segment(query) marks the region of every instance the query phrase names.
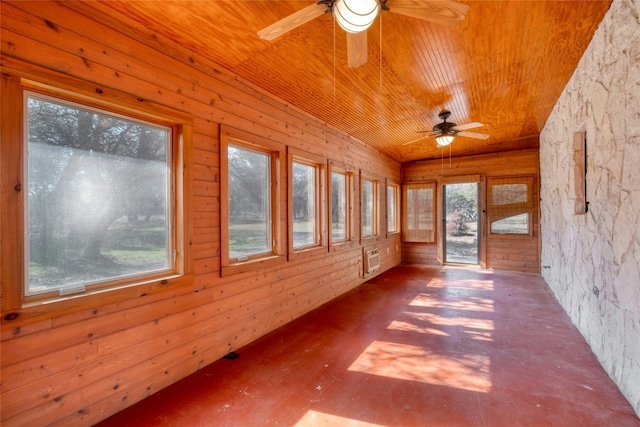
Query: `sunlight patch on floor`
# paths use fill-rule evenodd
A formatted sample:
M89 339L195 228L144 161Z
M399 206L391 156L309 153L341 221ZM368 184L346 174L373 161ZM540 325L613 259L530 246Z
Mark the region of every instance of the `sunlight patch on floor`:
M426 349L417 346L381 341L375 341L358 357L348 370L396 379L415 381L434 385L479 392L489 392L491 388L490 371L490 359L486 356L475 354L451 354L447 355L431 353Z
M382 425L369 423L362 421L343 417L311 410L308 410L305 414L295 425L295 427L312 426L329 426L352 427L383 427Z
M409 322L394 320L388 327L389 330L394 330L406 332L415 332L425 334L437 335L442 336L449 336L449 334L441 330L433 328L419 326Z
M424 307L442 309L461 310L479 312L494 312L494 301L488 298L468 297L465 299L443 300L436 296L432 296L425 294L420 294L413 299L409 305L417 307Z
M455 328L471 336L471 338L486 341L492 341L492 333L494 330L494 322L490 319L484 319L456 316L444 316L433 313L426 313L404 312L402 316L410 319L405 321L397 320L392 321L387 329L408 332L415 332L425 334L444 336L450 336L450 331ZM442 327L441 329L436 327Z
M445 288L443 287L459 289L479 290L494 291L494 281L491 279L487 280L473 279L462 279L440 278L432 278L426 286L436 288Z
M433 313L420 313L404 312L403 314L411 317L416 320L429 323L434 325L445 326L453 326L472 329L476 329L490 331L494 331L494 324L493 320L458 316L445 316Z

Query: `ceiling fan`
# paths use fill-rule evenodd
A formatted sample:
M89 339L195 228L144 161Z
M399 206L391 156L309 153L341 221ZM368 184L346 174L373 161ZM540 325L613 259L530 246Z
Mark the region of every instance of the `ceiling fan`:
M472 122L460 125L446 120L451 116L451 112L447 110L444 110L439 113L438 117L443 121L433 126L432 131L419 131L419 133L426 133L430 136L434 137L438 146L443 147L452 143L455 136L458 135L471 138L482 139L486 139L491 136L488 134L473 132L469 132L466 130L484 126L482 123L476 122ZM423 138L420 138L404 144L402 145L408 145Z
M325 13L332 13L336 21L347 33L347 48L348 66L352 68L360 66L367 62L367 39L366 30L373 22L381 10L395 13L448 26L453 26L465 19L469 5L451 0L321 0L316 3L302 9L266 27L258 32L259 37L268 41L273 40L287 32L304 24Z

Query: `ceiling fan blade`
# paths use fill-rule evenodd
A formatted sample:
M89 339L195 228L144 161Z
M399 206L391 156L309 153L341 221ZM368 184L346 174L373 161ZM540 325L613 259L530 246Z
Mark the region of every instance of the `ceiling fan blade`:
M463 124L461 125L457 125L452 128L453 130L460 131L471 129L485 126L481 123L477 122L472 122L470 123Z
M347 33L347 49L348 67L353 68L359 67L367 62L367 31L363 31L358 33Z
M461 136L466 137L480 139L486 139L490 137L490 135L488 134L474 132L460 131L462 132L458 132L455 134Z
M388 5L389 11L400 14L448 26L453 26L464 20L469 9L469 5L451 0L389 0Z
M429 136L427 135L423 136L420 136L422 137L410 141L402 144L404 146L409 145L426 138Z
M260 38L266 40L272 40L293 29L325 13L327 9L327 5L320 3L315 3L300 10L264 28L257 33Z

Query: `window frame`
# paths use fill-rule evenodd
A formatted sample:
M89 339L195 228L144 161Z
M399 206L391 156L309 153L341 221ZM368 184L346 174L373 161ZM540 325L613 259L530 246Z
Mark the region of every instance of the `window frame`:
M437 203L437 183L434 181L416 181L414 182L407 182L402 184L402 224L401 229L402 237L402 242L411 243L422 243L430 245L438 245L438 235L437 220L438 214ZM407 219L407 216L411 210L408 204L408 200L407 191L413 188L418 188L431 189L432 193L432 210L431 210L433 219L432 224L432 239L428 240L408 240L409 236L408 227L410 223Z
M189 184L191 171L192 117L167 107L144 104L131 95L111 91L107 94L100 90L89 91L81 80L69 79L63 83L55 79L43 78L46 83L13 75L4 75L1 82L3 95L2 100L3 115L1 136L3 140L1 166L3 171L1 200L4 207L0 225L2 258L2 315L4 319L13 321L17 324L49 317L54 313L60 315L124 300L193 283L193 264L190 245L193 231L192 214L189 208L192 202L192 194ZM24 238L28 225L25 211L27 192L24 186L26 182L25 149L28 142L25 137L26 119L25 99L27 92L41 96L123 117L171 128L171 155L172 231L172 266L165 271L120 278L90 285L73 293L61 293L57 290L26 296L26 243Z
M386 207L385 214L386 218L385 223L387 236L399 234L401 232L400 219L400 185L395 181L387 178L386 182L385 203ZM389 229L389 190L391 187L393 189L394 199L394 224L395 228L392 230Z
M220 129L220 168L221 172L220 199L220 222L221 246L220 271L222 277L249 271L255 271L256 267L269 267L286 261L284 243L287 239L283 235L287 229L286 223L287 219L285 211L282 207L286 202L286 173L286 168L282 165L286 158L286 149L285 145L269 139L237 129L222 125ZM229 242L229 195L228 176L229 172L228 153L229 145L244 147L249 150L261 152L269 155L271 159L270 165L271 171L270 207L271 219L271 234L272 240L271 251L249 256L245 259L238 259L230 258L228 242Z
M486 215L487 233L488 237L502 239L516 239L526 237L533 237L534 219L534 210L535 206L534 199L534 189L536 178L534 175L520 175L518 176L510 176L488 177L486 182L487 188ZM492 204L493 186L496 184L526 184L527 188L527 200L525 209L522 213L527 213L529 218L528 223L528 233L496 233L492 232L492 223L497 215L493 210L496 205Z
M290 202L288 205L288 252L289 260L292 260L302 255L313 251L322 250L327 250L328 243L327 228L327 187L326 182L327 178L327 160L320 156L292 147L288 147L288 199ZM315 200L315 210L316 225L315 230L317 242L312 245L303 246L298 248L294 247L294 234L293 177L293 163L303 164L314 167L316 173L315 192L314 196Z
M380 189L382 180L374 174L371 174L361 171L359 183L359 203L360 207L359 211L360 217L360 226L359 228L361 244L366 244L378 240L381 236L381 210L380 212L381 200ZM364 188L363 183L365 181L372 182L372 191L373 189L372 200L373 204L372 211L372 224L373 230L371 235L365 235L363 225L364 212L363 195Z
M342 163L331 160L328 162L327 181L327 234L329 251L344 249L357 245L355 234L356 225L354 216L355 206L355 193L356 173L354 169ZM345 240L333 241L332 232L333 221L332 214L333 203L332 194L332 176L333 172L345 175L345 201L346 205L345 220L346 236Z

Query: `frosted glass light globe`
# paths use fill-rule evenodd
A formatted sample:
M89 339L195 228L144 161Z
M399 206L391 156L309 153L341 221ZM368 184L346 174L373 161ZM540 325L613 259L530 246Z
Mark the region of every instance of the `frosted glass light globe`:
M334 4L332 12L337 22L346 32L357 33L364 31L370 27L379 12L380 6L378 0L337 0Z

